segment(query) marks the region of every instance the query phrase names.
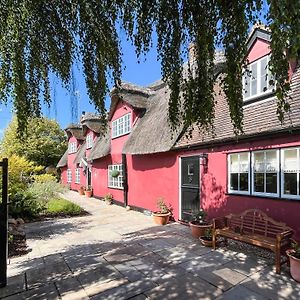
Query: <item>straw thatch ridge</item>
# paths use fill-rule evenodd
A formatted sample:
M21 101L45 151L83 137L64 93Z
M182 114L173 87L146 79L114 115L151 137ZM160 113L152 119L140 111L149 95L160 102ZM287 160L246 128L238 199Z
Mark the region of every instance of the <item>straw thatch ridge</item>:
M123 101L127 103L133 107L134 108L142 110L145 110L148 105L148 99L153 93L152 88L138 86L131 83L126 83L122 82L122 84L117 88L113 88L110 94L111 98L111 103L108 118L110 121L112 117L117 105L119 101Z
M123 148L123 153L138 154L148 154L169 151L176 141L178 136L182 129L180 127L176 132L172 132L168 120L168 102L170 94L169 88L160 82L156 85L152 85L152 90L156 92L149 98L147 110L143 117L138 120Z
M98 136L91 150L90 154L87 159L90 161L94 160L99 159L106 156L110 154L111 147L110 140L110 132L108 129L104 136Z
M84 142L78 149L77 154L73 162L75 165L80 163L82 158L86 157L85 156L86 147L86 143Z
M78 140L84 140L85 138L82 131L82 126L78 124L69 124L65 129L65 131L69 139L72 135L73 136Z
M67 166L68 158L68 148L60 159L58 163L57 164L56 168L61 168Z

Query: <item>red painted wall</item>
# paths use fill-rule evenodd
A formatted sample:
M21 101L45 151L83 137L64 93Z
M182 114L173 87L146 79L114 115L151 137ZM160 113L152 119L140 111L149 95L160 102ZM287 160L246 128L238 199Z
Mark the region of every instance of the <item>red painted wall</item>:
M270 43L261 39L257 39L253 44L249 52L248 57L249 63L250 63L258 59L259 58L264 56L270 53L271 49L270 48Z
M232 145L201 150L202 153L208 153L208 163L207 170L201 179L201 192L200 197L202 206L208 213L210 217L223 216L232 213L238 213L251 208L256 208L262 210L274 219L285 223L296 231L296 238L300 239L300 224L299 219L300 201L294 200L282 199L263 197L227 194L227 153L249 150L271 149L284 148L294 146L300 146L300 135L291 135L283 138L271 139L265 139L261 141L242 143L238 145ZM180 152L181 156L201 153L200 152Z
M67 167L62 167L61 169L60 167L61 173L61 183L65 185L67 184Z
M140 207L153 211L157 210L156 204L159 197L164 198L167 204L171 204L174 215L178 219L178 197L179 177L178 160L177 153L173 152L167 152L169 153L164 153L148 155L143 155L127 156L128 174L128 183L129 187L128 194L128 205Z

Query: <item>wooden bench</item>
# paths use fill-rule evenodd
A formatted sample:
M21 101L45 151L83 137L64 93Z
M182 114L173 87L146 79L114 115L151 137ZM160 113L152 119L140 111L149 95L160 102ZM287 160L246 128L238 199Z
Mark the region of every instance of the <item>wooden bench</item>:
M243 242L273 251L275 254L276 273L280 273L281 269L281 265L286 261L281 262L281 254L285 254L285 250L290 246L290 239L293 234L293 230L285 225L284 223L276 222L261 211L256 209L249 209L240 214L231 214L225 217L213 219L213 249L215 249L218 236L220 236Z

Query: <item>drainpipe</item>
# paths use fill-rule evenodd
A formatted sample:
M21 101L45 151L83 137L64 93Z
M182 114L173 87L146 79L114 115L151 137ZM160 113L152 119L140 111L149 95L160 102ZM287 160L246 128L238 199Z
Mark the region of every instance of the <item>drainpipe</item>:
M122 154L122 159L123 177L123 183L124 201L124 207L127 207L128 203L128 180L127 165L127 161L126 154Z

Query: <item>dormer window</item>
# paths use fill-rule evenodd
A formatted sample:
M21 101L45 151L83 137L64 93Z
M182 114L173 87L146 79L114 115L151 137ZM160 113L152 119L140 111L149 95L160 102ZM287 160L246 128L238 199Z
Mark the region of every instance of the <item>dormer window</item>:
M89 149L93 147L93 138L92 134L90 134L86 136L86 148Z
M112 122L112 138L114 138L127 134L131 131L131 113L129 113L117 119Z
M68 152L69 154L76 153L77 151L77 146L76 142L70 142L68 146Z
M274 91L274 79L270 72L268 65L270 59L270 55L267 55L249 64L247 70L244 71L243 84L243 97L244 101L246 101L261 97L270 94Z

